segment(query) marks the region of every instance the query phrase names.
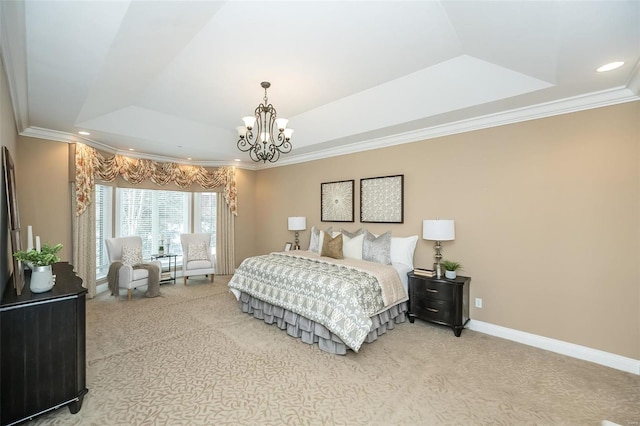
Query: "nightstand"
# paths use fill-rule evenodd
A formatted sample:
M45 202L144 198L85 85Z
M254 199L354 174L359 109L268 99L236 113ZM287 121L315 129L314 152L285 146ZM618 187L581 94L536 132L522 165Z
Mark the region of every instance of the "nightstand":
M421 276L409 271L408 276L409 302L409 320L412 324L416 317L423 320L452 327L455 336L459 337L463 328L469 320L469 290L471 278L460 276L452 280L444 278L432 278Z

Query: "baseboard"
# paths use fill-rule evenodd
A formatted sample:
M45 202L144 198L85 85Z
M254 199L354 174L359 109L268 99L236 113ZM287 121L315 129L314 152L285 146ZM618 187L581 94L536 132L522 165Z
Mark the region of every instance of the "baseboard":
M476 320L470 320L467 326L468 329L498 337L569 356L575 358L588 361L630 373L640 375L640 360L630 358L579 345L545 337Z

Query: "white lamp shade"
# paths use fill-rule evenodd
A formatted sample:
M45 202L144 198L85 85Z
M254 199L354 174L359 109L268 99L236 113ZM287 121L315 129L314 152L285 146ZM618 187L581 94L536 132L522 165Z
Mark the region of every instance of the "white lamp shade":
M423 239L435 241L449 241L455 239L455 233L454 220L447 220L437 219L435 220L423 220Z
M287 127L288 119L282 118L277 118L275 121L277 127L279 131L284 131Z
M246 116L242 118L242 119L247 129L252 129L255 124L256 120L256 117L252 116Z
M305 230L306 228L306 217L288 217L288 230L295 231Z
M240 126L236 127L237 132L239 137L245 137L247 132L247 128L243 126Z
M292 133L294 132L293 129L287 128L284 131L284 135L287 140L291 139Z

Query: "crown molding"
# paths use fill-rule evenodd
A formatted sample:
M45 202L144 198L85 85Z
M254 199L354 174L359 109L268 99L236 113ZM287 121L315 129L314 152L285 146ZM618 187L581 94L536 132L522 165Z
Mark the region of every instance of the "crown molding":
M219 167L232 166L237 168L254 170L257 168L250 164L248 165L233 161L191 161L156 155L152 154L118 150L110 146L90 138L85 137L66 132L62 132L53 130L36 127L30 127L19 133L22 136L31 137L66 143L83 143L100 151L115 155L119 155L132 158L145 159L160 162L168 162L206 167Z
M144 153L117 150L110 146L95 140L70 133L35 127L30 127L21 132L20 135L70 143L81 142L102 151L134 158L147 159L162 162L177 162L181 164L190 164L205 167L218 167L229 166L249 170L258 170L285 166L381 148L420 141L538 119L640 100L640 66L637 65L633 76L626 86L521 108L440 125L368 140L300 155L289 155L275 163L264 164L229 161L203 161L191 162L180 159Z
M16 128L19 134L28 125L28 110L27 79L25 51L26 40L24 24L24 2L12 2L0 1L0 54L7 77L8 88L11 100Z
M560 115L640 100L640 95L637 89L634 91L631 85L633 80L640 87L640 69L635 77L628 85L607 90L521 108L440 125L378 138L306 154L296 155L291 155L275 164L259 167L263 168L271 168L311 161L397 145L425 140L484 129Z

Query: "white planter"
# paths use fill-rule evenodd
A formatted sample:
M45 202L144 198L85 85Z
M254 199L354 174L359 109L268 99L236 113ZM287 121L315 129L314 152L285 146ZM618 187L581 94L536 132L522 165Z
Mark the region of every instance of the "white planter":
M456 271L452 271L446 270L445 273L445 277L449 279L455 279L456 277Z
M45 292L51 290L54 284L51 264L46 266L32 266L32 270L30 282L30 289L32 293L40 293Z

